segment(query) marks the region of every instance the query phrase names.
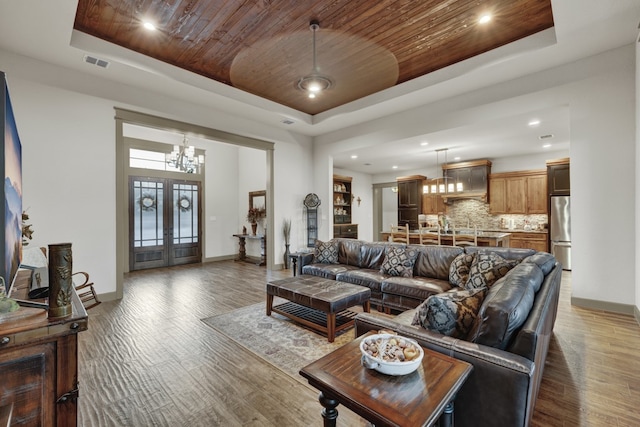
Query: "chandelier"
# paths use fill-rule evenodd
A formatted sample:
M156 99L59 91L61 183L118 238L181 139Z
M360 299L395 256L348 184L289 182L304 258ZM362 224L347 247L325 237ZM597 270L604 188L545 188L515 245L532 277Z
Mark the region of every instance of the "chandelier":
M427 193L438 194L436 193L444 194L458 192L463 192L463 183L456 180L454 182L450 182L447 170L443 170L443 174L442 177L435 178L435 184L423 187L423 193ZM436 163L439 170L444 166L448 165L448 161L447 156L448 148L444 148L440 149L435 149L437 158ZM444 163L441 165L439 158L440 152L444 152Z
M313 34L313 65L311 73L299 79L297 83L298 88L306 92L309 98L314 98L321 92L328 89L332 86L332 82L330 78L321 74L317 66L316 55L316 32L319 28L319 21L313 19L310 23L310 28Z
M185 134L182 146L174 145L172 153L166 153L166 163L171 167L187 173L195 173L197 169L200 166L204 164L204 155L195 156L195 146L188 146L188 140Z

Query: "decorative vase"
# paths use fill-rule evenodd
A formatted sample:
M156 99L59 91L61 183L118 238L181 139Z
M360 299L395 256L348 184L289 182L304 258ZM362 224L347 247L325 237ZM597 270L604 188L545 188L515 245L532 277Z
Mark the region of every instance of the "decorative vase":
M49 277L49 301L48 318L58 318L65 317L72 314L71 293L73 284L72 279L72 258L71 243L49 244L49 263L48 267Z
M251 223L252 233L253 236L255 236L257 231L257 223Z
M290 244L288 243L285 244L284 261L284 267L285 269L289 269L289 264L290 260L289 255L290 257L290 249L289 251Z

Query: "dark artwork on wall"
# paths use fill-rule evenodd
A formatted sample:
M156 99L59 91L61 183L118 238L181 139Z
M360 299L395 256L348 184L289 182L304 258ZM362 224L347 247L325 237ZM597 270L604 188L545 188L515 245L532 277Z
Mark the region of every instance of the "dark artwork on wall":
M20 265L22 252L22 176L21 147L9 94L5 73L0 72L0 141L2 145L0 164L0 176L4 176L3 195L3 202L1 207L0 218L5 219L1 233L4 244L0 246L0 274L4 279L7 293Z

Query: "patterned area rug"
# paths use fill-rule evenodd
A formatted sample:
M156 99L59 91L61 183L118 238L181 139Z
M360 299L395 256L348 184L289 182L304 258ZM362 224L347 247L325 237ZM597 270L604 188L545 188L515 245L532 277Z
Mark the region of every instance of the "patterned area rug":
M299 370L303 367L354 339L354 327L338 332L333 343L328 342L326 336L304 327L281 315L274 313L270 316L265 315L265 303L260 303L241 308L225 314L203 319L204 323L217 330L237 343L293 377L306 384L306 380L299 375ZM284 301L276 301L274 306ZM358 307L353 307L352 311L357 311Z

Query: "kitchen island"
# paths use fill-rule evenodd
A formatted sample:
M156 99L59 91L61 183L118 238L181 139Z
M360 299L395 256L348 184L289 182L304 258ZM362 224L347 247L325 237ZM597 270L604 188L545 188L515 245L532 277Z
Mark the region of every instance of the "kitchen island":
M510 233L489 231L478 231L477 242L478 240L478 246L509 247L510 247ZM440 236L442 245L453 245L453 235L450 233L441 233ZM415 244L420 244L420 233L416 230L409 233L410 243ZM388 241L390 232L382 232L381 235L383 241ZM457 231L456 236L469 236L473 237L473 234Z

